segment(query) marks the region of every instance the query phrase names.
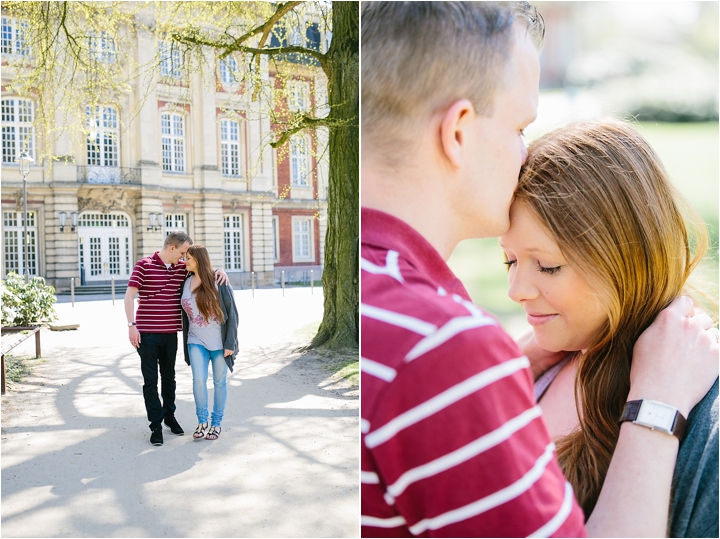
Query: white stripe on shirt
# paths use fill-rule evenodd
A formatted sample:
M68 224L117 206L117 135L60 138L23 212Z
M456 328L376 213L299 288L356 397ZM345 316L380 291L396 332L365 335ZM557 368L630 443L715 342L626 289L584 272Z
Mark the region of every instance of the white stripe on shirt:
M462 381L439 394L397 416L378 429L366 435L365 440L366 447L373 448L387 441L400 431L419 422L480 389L496 381L513 374L529 366L529 360L523 356L499 364Z
M384 528L393 528L403 526L407 523L402 516L397 516L385 519L363 515L361 515L361 526L370 526Z
M555 533L564 523L566 521L572 510L574 497L572 486L566 482L564 498L560 508L554 517L542 527L535 532L529 535L528 537L549 537Z
M374 376L390 383L395 378L397 373L395 369L369 359L361 357L361 371Z
M365 471L361 471L361 483L368 484L379 484L379 476L375 472Z
M380 266L361 257L361 269L369 273L381 275L387 275L402 283L404 281L398 265L399 253L393 250L387 250L386 257L385 266Z
M398 497L411 484L419 480L430 477L463 463L481 453L507 440L517 432L535 419L541 416L541 410L539 405L527 410L506 422L498 428L456 450L446 454L432 461L407 471L400 476L387 490L394 497Z
M457 317L450 320L433 334L427 336L416 344L408 353L405 357L405 361L410 361L442 345L452 338L464 331L489 325L496 325L496 320L490 316L480 315L473 315L469 316Z
M399 327L409 330L422 335L429 335L437 329L435 325L413 317L405 315L392 311L365 304L361 304L361 315L371 318Z
M422 520L409 528L412 534L419 535L429 529L436 530L448 525L456 523L476 516L519 496L531 488L536 481L541 477L546 467L552 460L555 448L555 444L551 442L529 471L522 477L514 483L492 494L465 506L447 512L436 517Z

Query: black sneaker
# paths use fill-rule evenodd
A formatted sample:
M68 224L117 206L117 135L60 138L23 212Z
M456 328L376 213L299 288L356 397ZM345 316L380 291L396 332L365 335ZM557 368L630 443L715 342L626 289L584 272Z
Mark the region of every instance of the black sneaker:
M153 429L151 434L150 441L153 445L158 446L163 446L163 439L162 428L163 427L159 426Z
M184 431L178 423L174 416L164 418L165 425L169 427L172 432L177 435L183 435Z

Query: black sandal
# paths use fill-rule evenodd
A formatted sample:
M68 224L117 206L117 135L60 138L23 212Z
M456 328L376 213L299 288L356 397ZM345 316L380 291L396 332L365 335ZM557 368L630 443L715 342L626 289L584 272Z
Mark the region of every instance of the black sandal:
M211 440L216 440L219 436L221 431L221 427L217 426L211 426L208 432L205 436L206 439Z
M199 439L204 437L205 435L205 431L208 427L208 423L207 422L203 424L198 424L198 426L193 434L193 438L195 439Z

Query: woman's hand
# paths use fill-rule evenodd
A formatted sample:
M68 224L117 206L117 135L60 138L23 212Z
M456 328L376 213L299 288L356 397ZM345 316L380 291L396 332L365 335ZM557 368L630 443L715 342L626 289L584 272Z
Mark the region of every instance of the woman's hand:
M232 356L233 352L232 350L224 349L224 357Z
M640 336L634 347L630 379L631 387L628 400L648 398L674 406L686 417L694 406L703 398L718 376L718 356L719 350L717 330L713 330L713 321L706 313L695 312L692 300L686 296L680 296L658 314L655 320Z

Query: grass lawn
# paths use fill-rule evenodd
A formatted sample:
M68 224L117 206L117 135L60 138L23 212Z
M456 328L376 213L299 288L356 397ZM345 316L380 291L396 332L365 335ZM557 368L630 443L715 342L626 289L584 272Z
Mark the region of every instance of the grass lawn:
M672 181L707 223L712 243L711 251L702 269L704 280L713 284L712 294L717 295L718 271L718 186L720 177L718 155L719 140L717 123L681 124L656 124L644 123L637 127L658 153ZM521 328L522 309L507 297L507 285L506 268L496 239L462 241L449 260L450 267L466 286L473 300L499 317L508 330L513 334L513 328Z

